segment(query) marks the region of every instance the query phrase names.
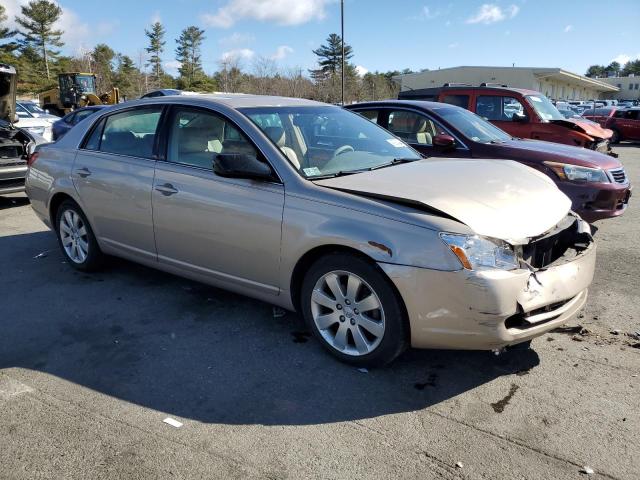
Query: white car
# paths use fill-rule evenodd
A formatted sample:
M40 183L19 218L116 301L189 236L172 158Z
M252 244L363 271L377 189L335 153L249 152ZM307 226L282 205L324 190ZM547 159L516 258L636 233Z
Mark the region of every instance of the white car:
M52 141L52 123L60 118L49 114L36 105L31 102L18 102L16 105L16 115L17 113L19 127L44 138L48 141ZM30 112L32 106L35 113Z

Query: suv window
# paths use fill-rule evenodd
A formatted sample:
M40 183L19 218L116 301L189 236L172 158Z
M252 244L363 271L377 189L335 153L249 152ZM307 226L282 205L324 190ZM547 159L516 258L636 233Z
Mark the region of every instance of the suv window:
M443 103L446 103L458 106L467 109L469 105L469 95L447 95L443 97Z
M232 153L252 155L257 157L258 152L249 140L230 122L212 112L184 107L174 109L169 125L169 140L167 154L167 161L201 168L211 169L216 155L222 153Z
M388 124L384 127L407 142L412 144L427 145L432 145L432 140L435 135L448 133L443 128L433 121L425 116L414 112L399 110L390 112L388 119Z
M153 106L149 107L136 109L114 114L107 117L100 140L99 151L145 158L152 158L156 132L162 111L162 106Z
M610 107L606 108L597 108L595 111L595 115L600 116L609 116L611 112L613 109Z
M514 114L524 115L525 113L524 107L520 101L514 97L504 96L496 96L482 95L477 97L476 102L476 114L489 120L496 121L511 121Z

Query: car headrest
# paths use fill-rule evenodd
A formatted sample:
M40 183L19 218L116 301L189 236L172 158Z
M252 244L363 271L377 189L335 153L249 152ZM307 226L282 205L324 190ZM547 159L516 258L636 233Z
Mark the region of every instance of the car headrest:
M264 131L269 138L279 147L285 146L285 141L286 141L284 128L280 127L265 127Z

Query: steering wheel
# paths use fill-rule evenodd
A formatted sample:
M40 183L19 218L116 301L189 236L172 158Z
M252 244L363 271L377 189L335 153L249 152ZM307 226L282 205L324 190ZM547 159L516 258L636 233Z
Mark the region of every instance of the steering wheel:
M347 152L351 152L355 151L353 147L349 145L343 145L335 150L333 154L333 158L334 158L342 154Z

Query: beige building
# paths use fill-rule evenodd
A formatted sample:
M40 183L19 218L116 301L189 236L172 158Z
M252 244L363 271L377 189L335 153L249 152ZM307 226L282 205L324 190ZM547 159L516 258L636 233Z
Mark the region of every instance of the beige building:
M610 95L606 96L606 98L611 98L621 100L640 100L640 77L636 76L629 76L627 77L611 77L598 79L601 81L611 85L617 87L618 91Z
M539 91L551 99L564 100L587 100L597 98L618 98L612 96L617 94L619 89L616 85L605 82L605 79L596 79L569 72L558 68L461 66L436 70L429 70L417 73L399 75L393 78L400 84L402 91L407 90L429 88L441 86L445 83L463 83L477 86L483 83L492 83L505 84L511 87L528 89Z

